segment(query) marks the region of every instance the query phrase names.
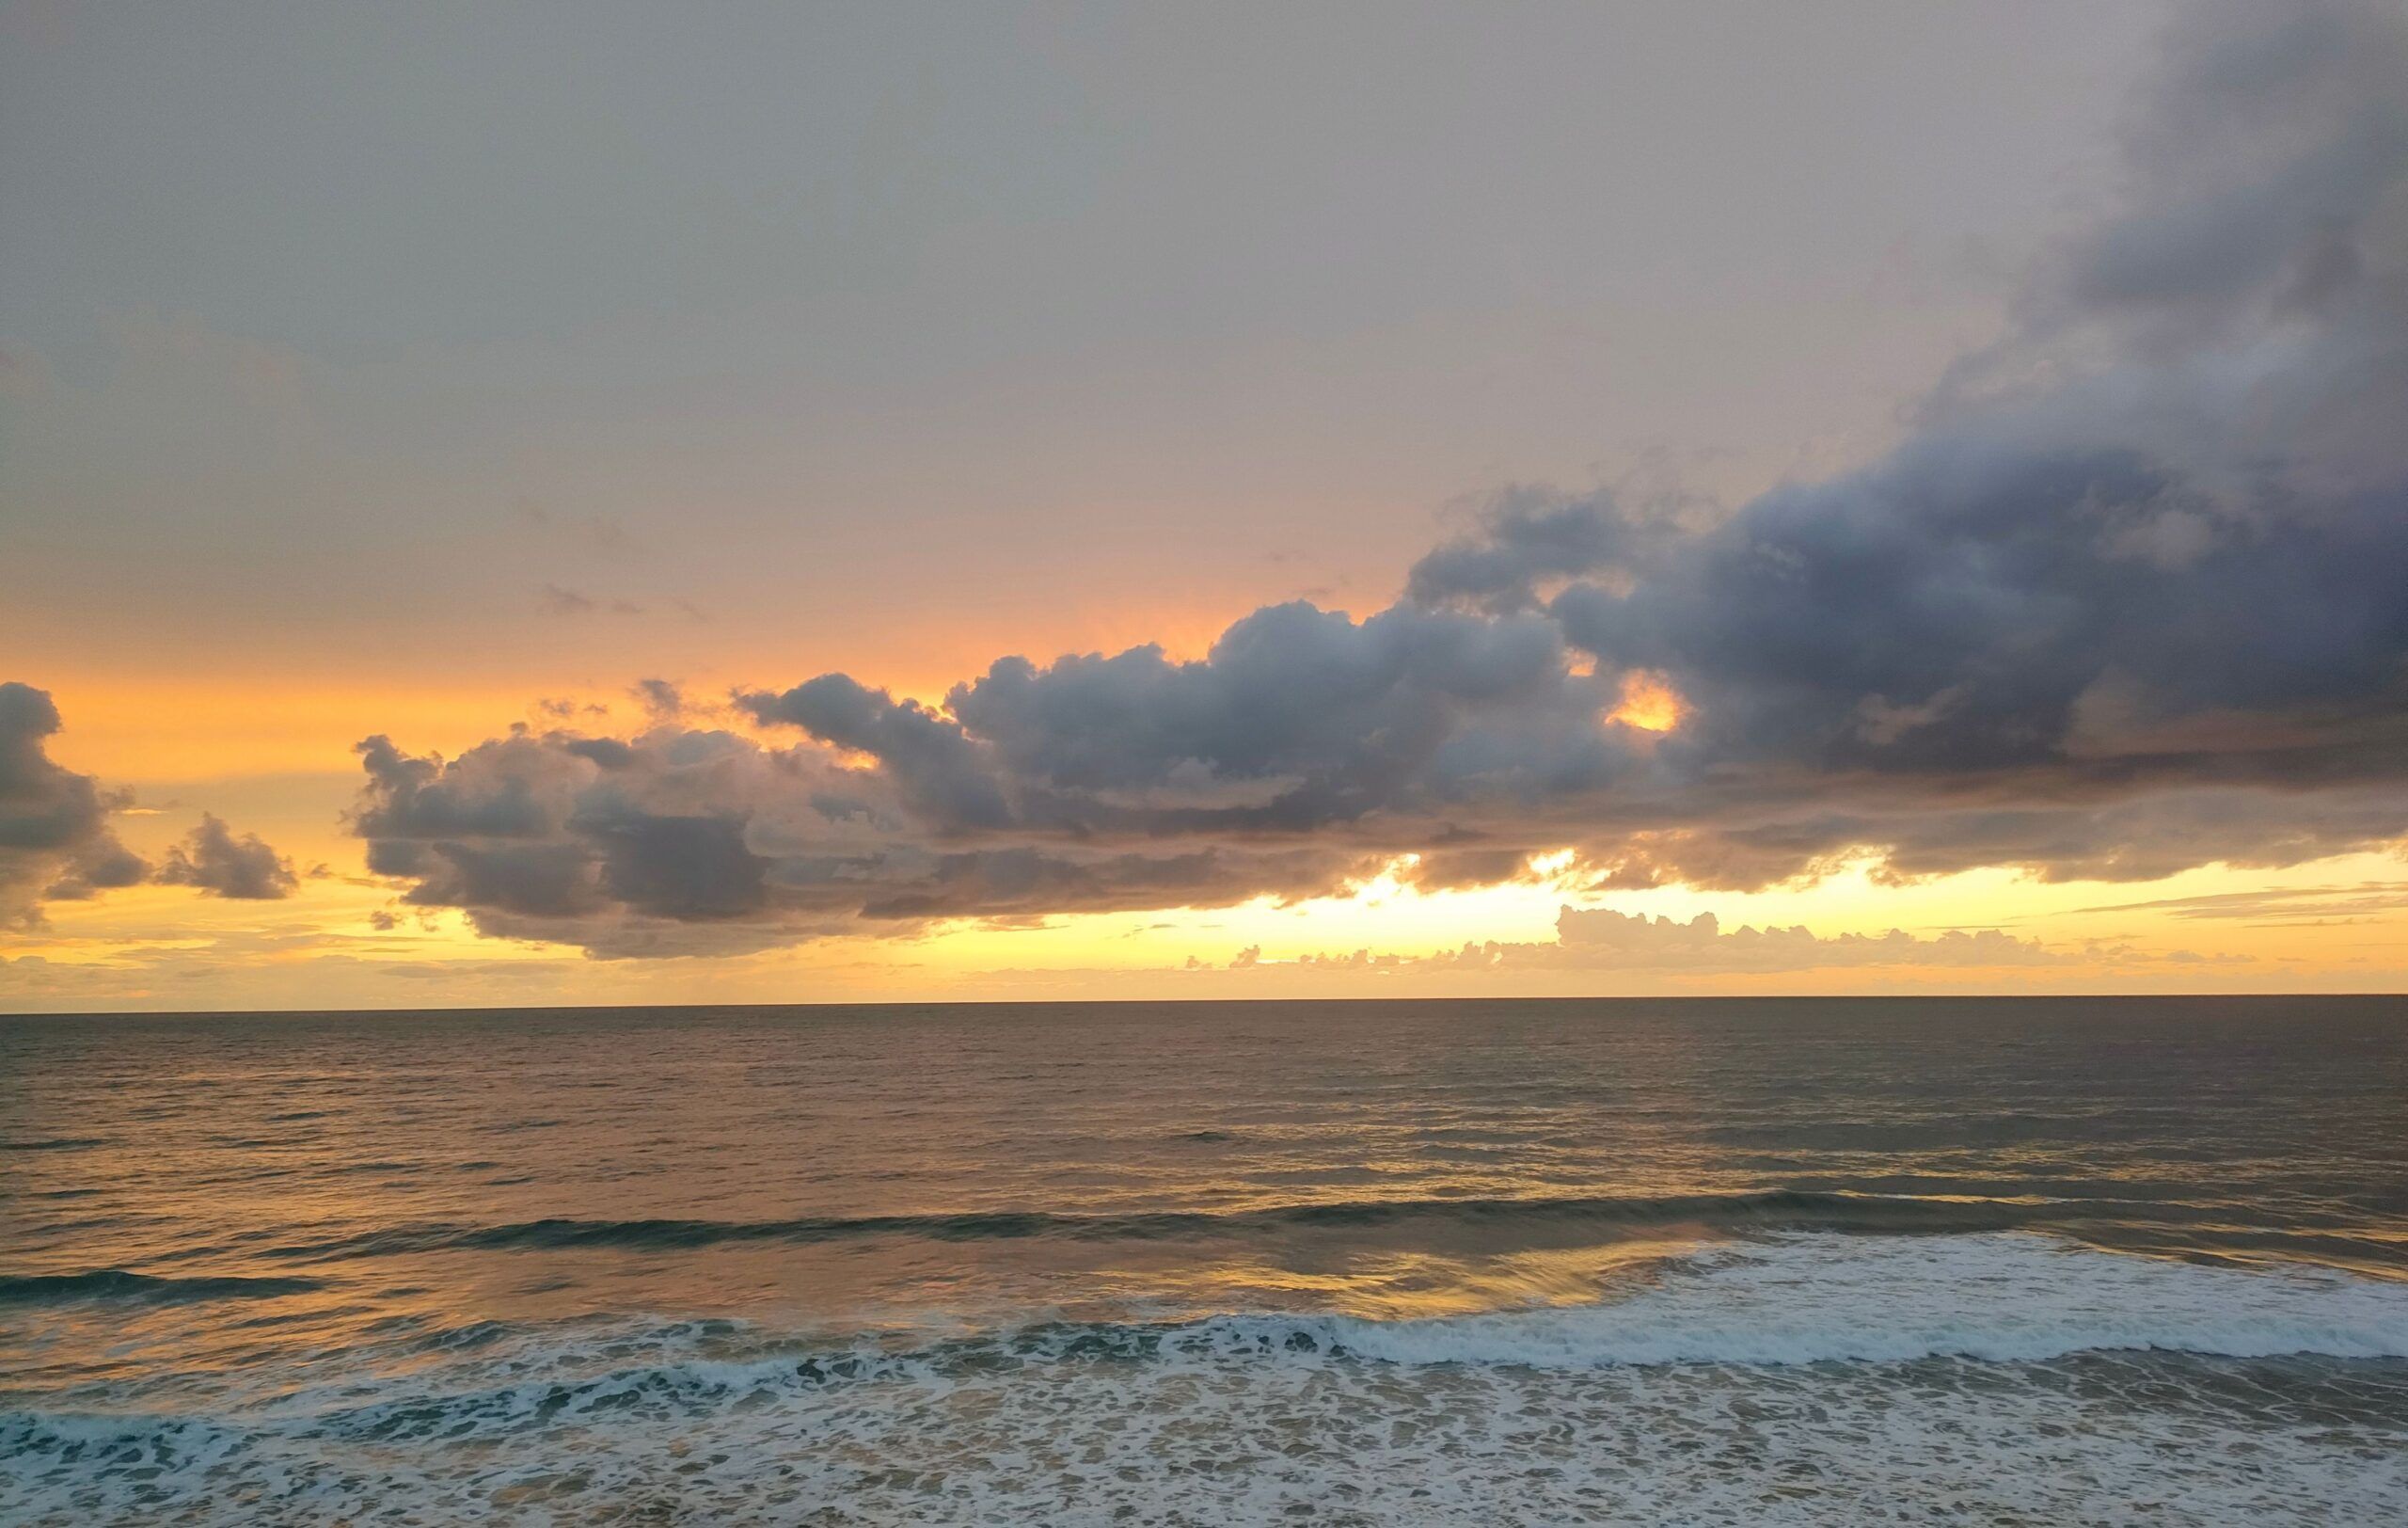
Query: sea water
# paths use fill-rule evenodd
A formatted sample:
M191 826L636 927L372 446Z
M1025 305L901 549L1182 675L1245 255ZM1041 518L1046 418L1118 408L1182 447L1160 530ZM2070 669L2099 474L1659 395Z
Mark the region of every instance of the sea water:
M1035 1005L0 1019L0 1523L606 1522L2378 1522L2408 1519L2408 1001L2169 998Z

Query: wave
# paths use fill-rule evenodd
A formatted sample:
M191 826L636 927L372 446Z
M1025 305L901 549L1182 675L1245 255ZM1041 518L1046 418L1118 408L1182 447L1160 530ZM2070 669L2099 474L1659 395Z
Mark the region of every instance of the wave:
M94 1300L119 1301L146 1304L168 1304L228 1299L264 1298L312 1292L325 1287L318 1281L301 1278L220 1277L170 1278L108 1267L63 1274L0 1277L0 1304L47 1304Z
M1983 1196L1830 1191L1800 1188L1739 1193L1538 1198L1430 1198L1316 1202L1225 1212L1063 1213L1039 1210L752 1219L552 1218L502 1223L414 1222L242 1251L275 1261L309 1263L447 1251L685 1250L734 1244L804 1245L879 1237L954 1242L1025 1240L1240 1242L1286 1235L1412 1229L1417 1235L1455 1238L1495 1249L1640 1236L1657 1233L1765 1234L1827 1232L1863 1235L1958 1235L2033 1230L2077 1235L2099 1246L2241 1261L2289 1256L2359 1268L2398 1267L2402 1260L2398 1246L2363 1235L2358 1219L2343 1213L2296 1207L2280 1232L2250 1223L2226 1203L2140 1195Z
M946 1382L1061 1365L1361 1365L1552 1370L1911 1362L1929 1359L2032 1363L2099 1352L2150 1352L2220 1359L2408 1360L2408 1283L2302 1266L2251 1270L2103 1251L2052 1236L2015 1233L1939 1238L1807 1233L1712 1248L1665 1261L1653 1281L1618 1298L1440 1317L1381 1319L1323 1313L1232 1312L1158 1321L1042 1321L942 1338L898 1331L802 1339L717 1317L618 1328L587 1316L572 1327L539 1329L488 1321L409 1335L400 1352L492 1353L519 1382L485 1393L348 1409L319 1419L338 1431L384 1433L472 1421L556 1417L595 1408L816 1389L865 1381Z
M2242 1359L2305 1355L2341 1359L2408 1359L2408 1284L2314 1268L2243 1269L2106 1252L2053 1237L2019 1233L1928 1239L1813 1233L1714 1248L1667 1261L1655 1281L1620 1298L1442 1317L1383 1319L1329 1313L1226 1313L1169 1322L1046 1322L921 1346L861 1339L781 1361L810 1384L933 1368L945 1371L1034 1362L1222 1360L1581 1369L1702 1364L1782 1365L1957 1358L2004 1362L2045 1361L2084 1352L2142 1350ZM711 1343L734 1328L687 1322L671 1329L684 1341Z
M1442 1221L1496 1229L1516 1225L1679 1226L1781 1231L1820 1230L1899 1234L1982 1233L2016 1229L2080 1215L2089 1201L1936 1200L1801 1190L1774 1190L1751 1193L1505 1199L1441 1198L1323 1202L1222 1213L1065 1214L1039 1210L737 1220L673 1218L597 1219L557 1218L495 1224L421 1222L269 1249L260 1255L287 1260L340 1259L460 1249L492 1250L599 1248L665 1250L749 1242L802 1244L859 1237L910 1236L950 1241L1026 1239L1138 1240L1328 1228L1368 1228ZM2114 1212L2175 1222L2210 1219L2225 1212L2171 1202L2134 1206L2116 1201Z
M717 1520L783 1519L816 1502L853 1504L871 1520L1086 1520L1101 1489L1138 1504L1163 1489L1164 1460L1207 1518L1284 1521L1250 1492L1275 1468L1304 1504L1348 1500L1370 1520L1427 1520L1431 1483L1452 1482L1453 1521L1591 1519L1603 1500L1658 1501L1669 1478L1709 1493L1770 1485L1703 1520L1788 1520L1804 1508L1757 1465L1766 1446L1815 1460L1816 1519L1876 1517L1916 1489L1917 1519L1965 1514L1968 1494L2004 1482L1981 1516L2068 1521L2103 1490L2191 1503L2190 1521L2268 1520L2267 1501L2334 1503L2331 1520L2374 1520L2408 1478L2369 1439L2408 1426L2400 1399L2408 1343L2408 1285L2321 1270L2252 1271L2133 1257L2020 1232L1937 1239L1809 1233L1725 1245L1666 1263L1654 1281L1617 1300L1471 1316L1383 1321L1314 1313L1228 1313L1180 1320L1046 1321L972 1335L892 1332L814 1338L725 1320L571 1320L415 1331L343 1368L201 1411L152 1409L156 1392L120 1392L115 1411L0 1411L1 1516L34 1520L253 1520L260 1502L309 1503L330 1520L404 1504L442 1520L476 1512L581 1522L654 1499ZM1972 1470L1985 1438L2030 1441L2046 1432L2051 1470ZM1503 1488L1538 1492L1501 1513ZM2216 1445L2247 1438L2245 1465Z
M1991 1234L1935 1239L1809 1235L1694 1257L1687 1269L1624 1300L1422 1321L1378 1322L1331 1315L1291 1324L1239 1318L1232 1329L1275 1348L1295 1344L1386 1362L1505 1364L1556 1369L1703 1364L1776 1365L1961 1359L1996 1362L2036 1362L2092 1352L2155 1351L2236 1359L2307 1356L2341 1359L2408 1358L2408 1284L2300 1268L2253 1271L2106 1252L2038 1235Z
M2023 1233L1932 1239L1803 1234L1707 1250L1670 1262L1654 1283L1617 1300L1461 1316L1385 1320L1324 1313L1228 1313L1158 1322L1039 1322L980 1334L927 1339L896 1332L805 1341L723 1320L687 1320L629 1329L522 1329L488 1322L411 1337L400 1351L457 1359L448 1394L420 1390L428 1375L392 1381L407 1393L363 1401L354 1386L314 1403L297 1393L282 1424L312 1436L391 1442L504 1434L634 1413L703 1412L864 1385L930 1390L1075 1371L1103 1377L1172 1368L1228 1377L1260 1368L1592 1371L1701 1366L1746 1369L1907 1363L1941 1359L2023 1364L2099 1353L2148 1353L2203 1359L2408 1360L2408 1285L2321 1270L2253 1271L2123 1255ZM105 1419L18 1414L0 1432L16 1448L106 1447L123 1435ZM280 1281L147 1281L113 1271L83 1278L107 1289L276 1285Z

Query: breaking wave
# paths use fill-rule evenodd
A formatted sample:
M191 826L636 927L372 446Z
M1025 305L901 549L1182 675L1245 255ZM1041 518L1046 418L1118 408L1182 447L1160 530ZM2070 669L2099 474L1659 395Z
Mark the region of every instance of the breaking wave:
M538 1521L582 1522L630 1499L672 1498L703 1514L778 1520L1257 1520L1339 1504L1339 1520L1488 1521L1497 1513L1646 1520L1644 1491L1678 1491L1693 1521L1785 1521L1881 1503L2057 1518L2082 1506L2067 1482L2113 1477L2186 1504L2171 1521L2218 1521L2268 1511L2304 1489L2354 1510L2408 1486L2408 1285L2311 1267L2251 1270L2122 1255L2028 1233L1874 1237L1816 1232L1723 1244L1667 1262L1621 1298L1441 1318L1378 1320L1321 1313L1232 1313L1161 1320L1037 1321L983 1331L796 1335L724 1319L520 1325L484 1321L409 1335L334 1383L294 1384L222 1407L162 1412L137 1393L84 1410L0 1413L1 1519L38 1523L130 1516L213 1521L312 1520L426 1504L436 1517L498 1511ZM2061 1440L2057 1470L1985 1472L1949 1455L1986 1435ZM2250 1469L2238 1472L2211 1443L2226 1427L2251 1440ZM1183 1507L1159 1500L1160 1469L1181 1472L1197 1494ZM1751 1462L1770 1447L1793 1473L1768 1477Z

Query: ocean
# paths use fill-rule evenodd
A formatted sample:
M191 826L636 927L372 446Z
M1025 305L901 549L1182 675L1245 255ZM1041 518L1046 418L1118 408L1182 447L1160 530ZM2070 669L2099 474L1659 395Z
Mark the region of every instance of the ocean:
M2408 1521L2408 999L2189 997L902 1006L0 1019L0 1523L2310 1523Z

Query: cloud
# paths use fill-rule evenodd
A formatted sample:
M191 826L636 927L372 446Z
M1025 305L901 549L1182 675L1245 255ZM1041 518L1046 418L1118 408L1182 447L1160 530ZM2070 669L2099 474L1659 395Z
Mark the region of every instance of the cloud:
M2015 966L2067 963L2075 957L1995 930L1951 930L1927 938L1893 929L1877 935L1847 933L1823 938L1802 926L1722 929L1717 915L1703 911L1688 921L1566 906L1560 913L1556 946L1486 946L1491 958L1599 969L1671 969L1717 972L1793 970L1875 965Z
M148 865L119 843L108 820L125 803L123 796L103 790L94 778L66 769L47 757L46 740L62 728L60 714L46 692L14 681L0 683L0 927L38 925L41 900L83 899L102 890L138 883L148 872Z
M1816 935L1804 926L1723 929L1716 914L1702 911L1689 920L1561 906L1553 942L1473 942L1453 950L1420 957L1359 949L1346 955L1309 954L1274 962L1249 947L1228 969L1379 969L1402 972L1569 972L1718 975L1872 967L1992 968L2078 964L2083 957L1994 930L1953 930L1923 938L1894 928L1880 934Z
M675 682L655 677L639 680L629 692L645 708L647 715L657 722L675 720L684 710L687 703L681 689Z
M2236 919L2273 922L2320 922L2389 913L2408 907L2408 881L2366 881L2354 884L2268 888L2106 904L2076 910L2085 915L2147 910L2188 920Z
M1583 500L1566 499L1542 488L1525 486L1506 493L1481 510L1468 529L1422 556L1408 572L1407 599L1426 608L1459 602L1495 614L1540 608L1544 586L1634 565L1654 540L1672 531L1671 522L1632 516L1608 494Z
M1941 377L1893 454L1835 479L1787 485L1732 511L1649 494L1506 492L1414 566L1399 601L1362 619L1299 601L1254 611L1193 661L1150 646L1038 661L1004 656L931 705L837 673L734 696L763 738L689 729L667 710L635 739L513 733L446 762L372 739L357 830L413 902L463 907L489 932L566 938L609 954L773 942L848 928L1320 895L1410 852L1432 885L1513 878L1533 853L1569 849L1596 889L1667 883L1745 890L1858 865L1893 879L2001 865L2050 879L2148 880L2208 862L2273 867L2402 840L2408 830L2408 20L2394 6L2283 0L2187 10L2125 143L2123 183L2033 270L2007 333ZM1660 728L1616 719L1631 683L1656 687ZM1719 928L1678 936L1732 950Z
M2250 957L2178 950L2160 954L2096 941L2057 947L1994 930L1951 930L1927 937L1894 929L1880 933L1820 935L1802 926L1726 928L1711 911L1682 920L1565 905L1560 909L1555 940L1521 942L1470 942L1456 949L1419 954L1371 949L1267 955L1260 946L1248 946L1223 963L1190 955L1178 966L1149 968L1022 968L981 973L981 979L1027 988L1125 990L1133 977L1165 979L1197 995L1317 991L1326 982L1361 992L1360 979L1396 979L1421 992L1575 993L1712 990L1723 979L1851 970L1864 987L1990 985L2010 971L2020 980L2052 986L2110 972L2118 979L2181 979L2202 966L2217 967L2228 981L2237 967L2259 967Z
M367 780L351 825L367 841L370 870L406 883L404 900L420 907L459 907L487 934L572 942L607 956L736 952L838 932L907 933L931 918L1015 918L1058 911L1215 905L1306 887L1333 890L1365 867L1360 854L1307 842L1146 848L1058 836L1040 845L1017 836L980 844L959 825L958 804L919 777L815 741L779 749L734 734L663 724L629 740L520 730L451 759L405 755L382 736L359 745ZM834 721L808 697L801 709L851 738L887 739L894 756L908 761L952 733L912 707L830 686ZM942 740L932 768L944 784Z
M182 843L170 849L155 876L161 883L191 886L218 897L235 899L278 899L290 896L299 884L291 860L279 855L254 833L237 838L220 819L204 813L201 822Z
M739 694L737 703L759 722L799 726L830 745L873 756L900 798L941 831L1006 826L1013 815L980 748L969 739L960 724L909 699L897 703L887 691L870 689L842 674L822 676L780 694Z
M43 922L41 902L85 900L102 892L152 882L191 886L226 899L264 899L287 897L299 883L292 865L253 834L237 838L221 820L211 815L155 868L119 841L110 819L134 808L126 792L105 790L93 777L68 770L47 756L46 741L63 727L60 713L47 692L21 682L0 682L0 930L36 928Z

